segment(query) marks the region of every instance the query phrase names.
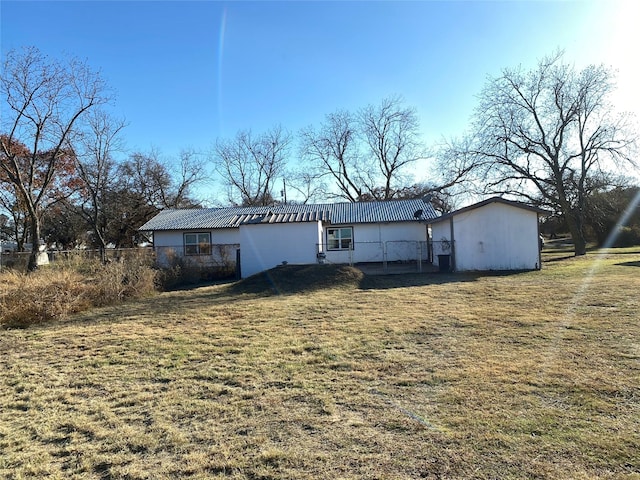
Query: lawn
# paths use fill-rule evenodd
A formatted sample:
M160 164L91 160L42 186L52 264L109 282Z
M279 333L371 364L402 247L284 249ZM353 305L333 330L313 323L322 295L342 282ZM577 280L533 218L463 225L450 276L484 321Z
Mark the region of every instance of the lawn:
M437 274L367 277L349 267L284 267L250 281L164 293L143 300L76 315L65 322L0 332L0 478L110 479L217 478L240 479L442 479L601 478L640 479L640 248L589 253L585 258L548 258L541 271L509 274Z

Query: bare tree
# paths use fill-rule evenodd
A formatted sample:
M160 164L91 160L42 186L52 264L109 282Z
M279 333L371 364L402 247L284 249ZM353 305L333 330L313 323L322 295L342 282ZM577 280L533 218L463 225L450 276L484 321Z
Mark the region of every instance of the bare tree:
M521 68L504 70L502 76L490 80L481 94L473 125L473 140L463 153L474 157L487 193L508 193L543 202L563 215L574 242L576 256L586 253L585 226L585 204L589 191L589 179L615 167L634 165L632 154L637 139L630 132L629 115L615 113L607 100L613 88L613 75L607 67L591 65L579 71L562 62L562 53L541 60L536 68L528 71Z
M289 203L287 196L287 189L293 192L295 197L295 202L304 204L326 198L326 186L319 175L303 166L287 171L285 175L286 181L283 178L283 187L281 194L284 203Z
M228 198L231 203L244 206L257 205L272 205L275 201L274 192L276 180L284 173L289 146L291 142L291 136L279 126L255 137L251 131L239 131L233 139L217 139L213 153L216 170L225 182L228 189Z
M115 171L116 181L106 196L107 240L119 247L134 246L138 235L138 228L164 208L195 208L200 205L191 195L192 188L201 180L203 170L202 163L198 161L193 151L186 150L181 153L179 162L161 161L159 151L152 151L148 153L135 152L125 161L118 164Z
M325 195L329 197L333 196L353 202L359 201L368 190L366 179L372 175L370 165L363 164L360 159L356 118L350 112L342 110L325 116L325 120L316 131L312 126L301 131L301 152L302 156L312 168L307 170L312 177L310 181L321 179L327 177L334 182L337 193L325 189Z
M165 198L165 205L172 208L192 207L201 203L193 197L193 189L201 182L207 178L205 173L204 162L201 154L191 148L185 148L180 151L179 156L179 160L170 164L167 168L173 179L173 189L171 195Z
M361 134L364 138L368 153L377 163L377 175L367 178L367 190L378 199L387 200L394 197L394 192L407 182L403 177L406 167L426 157L426 152L419 135L419 121L415 109L403 106L403 100L399 97L385 98L378 106L370 105L361 110L358 115ZM379 177L382 183L377 183Z
M24 204L28 217L32 250L28 264L28 271L36 269L40 238L41 216L61 168L69 162L69 139L79 119L89 110L108 101L105 84L99 73L90 69L86 63L73 58L67 63L49 60L37 49L32 47L19 51L11 51L7 54L0 77L1 92L8 108L3 110L2 125L3 136L0 147L0 168L5 179L16 187L16 194ZM20 148L21 144L29 145L26 153Z
M180 154L179 162L166 162L160 159L160 154L157 150L153 150L148 153L137 152L132 154L129 159L118 166L119 186L135 193L146 202L146 204L159 210L167 208L183 208L196 206L197 202L191 197L191 190L203 177L204 169L201 162L197 161L195 152L190 150L183 150Z
M401 97L391 97L383 100L379 105L370 105L362 109L356 114L341 110L327 116L318 129L310 127L301 132L301 148L302 156L314 169L316 178L327 179L332 181L326 194L354 202L369 200L386 200L394 198L409 182L407 167L426 156L425 149L419 137L419 122L415 109L404 106Z
M123 149L123 143L120 135L126 124L124 120L116 120L101 110L93 110L87 117L87 130L80 135L78 139L80 150L76 152L76 162L78 175L81 179L79 213L92 230L95 242L100 251L102 260L105 261L105 249L108 242L107 237L109 218L108 206L109 192L115 188L115 170L117 166L112 154Z

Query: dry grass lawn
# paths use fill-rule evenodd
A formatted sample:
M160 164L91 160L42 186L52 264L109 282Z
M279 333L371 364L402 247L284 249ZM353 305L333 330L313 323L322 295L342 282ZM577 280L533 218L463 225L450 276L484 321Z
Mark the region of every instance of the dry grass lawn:
M367 277L348 267L286 267L251 281L160 294L148 299L77 315L66 321L24 329L0 331L0 478L107 479L227 478L232 479L403 479L640 478L640 250L628 249L545 263L542 271L501 275L414 275Z

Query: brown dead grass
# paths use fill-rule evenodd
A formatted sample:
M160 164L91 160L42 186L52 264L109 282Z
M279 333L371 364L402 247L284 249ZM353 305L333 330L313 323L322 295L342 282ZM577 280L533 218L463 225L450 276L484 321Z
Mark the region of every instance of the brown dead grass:
M410 275L368 278L349 268L326 275L315 270L285 269L247 282L166 293L150 299L84 314L57 325L0 332L0 477L8 478L143 479L147 478L314 479L513 478L640 478L640 253L611 253L548 263L542 271L507 275ZM311 288L300 279L315 277L325 288Z
M89 261L75 258L68 262L60 262L53 266L43 267L29 274L12 270L0 272L0 327L10 328L23 327L63 320L76 313L89 310L94 307L114 304L130 299L148 296L155 292L155 280L156 274L145 257L132 255L122 261L115 261L104 265L97 261Z

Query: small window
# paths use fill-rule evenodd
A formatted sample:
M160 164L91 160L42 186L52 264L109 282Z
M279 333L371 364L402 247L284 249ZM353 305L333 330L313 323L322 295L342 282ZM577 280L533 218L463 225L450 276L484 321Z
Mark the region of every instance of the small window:
M327 248L330 250L346 250L353 249L353 231L352 227L343 227L341 228L331 228L327 229Z
M211 238L210 233L189 233L184 235L184 239L185 255L211 255Z

